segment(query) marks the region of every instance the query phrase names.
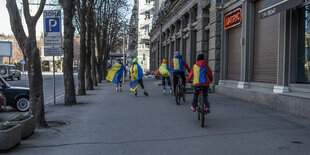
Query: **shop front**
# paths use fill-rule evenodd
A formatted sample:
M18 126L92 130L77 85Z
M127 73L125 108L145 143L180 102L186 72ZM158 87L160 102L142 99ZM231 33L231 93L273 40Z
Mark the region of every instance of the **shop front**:
M221 79L218 86L216 86L216 91L229 96L246 100L254 103L261 104L277 109L303 116L310 117L310 34L310 1L306 0L242 0L238 1L229 1L225 4L222 19L224 25L222 32ZM241 9L241 20L237 20L238 15L234 15L234 11ZM236 23L229 27L227 21Z

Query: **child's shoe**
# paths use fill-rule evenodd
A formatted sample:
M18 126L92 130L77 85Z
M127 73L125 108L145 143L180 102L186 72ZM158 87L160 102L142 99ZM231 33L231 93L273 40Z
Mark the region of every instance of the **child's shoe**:
M197 111L196 110L196 108L195 108L192 106L190 107L193 112Z

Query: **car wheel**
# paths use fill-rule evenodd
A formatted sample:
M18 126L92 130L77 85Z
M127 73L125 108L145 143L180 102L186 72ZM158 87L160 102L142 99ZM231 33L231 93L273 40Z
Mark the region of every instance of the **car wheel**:
M16 109L22 112L28 111L30 106L29 100L27 98L23 97L21 98L19 98L16 103L16 106L14 107L18 108Z
M19 80L21 80L21 76L20 76L16 78Z
M11 78L11 81L14 81L14 74Z

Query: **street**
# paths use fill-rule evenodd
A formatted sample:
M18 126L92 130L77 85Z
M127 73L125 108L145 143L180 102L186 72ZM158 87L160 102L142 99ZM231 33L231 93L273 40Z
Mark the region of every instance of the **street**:
M44 98L45 104L53 103L53 77L52 73L43 73L43 84ZM57 74L55 75L56 91L56 100L60 98L60 97L64 95L64 83L63 74ZM8 80L7 82L12 86L17 87L28 87L29 85L28 77L27 75L23 75L21 79L22 80L13 79L16 81L12 81ZM75 85L77 88L77 82L78 78L76 74L75 75Z
M46 117L47 121L62 121L68 125L41 129L37 129L34 135L22 141L20 145L8 153L15 154L46 154L92 154L186 154L274 154L291 154L306 155L310 153L310 129L310 123L308 119L299 117L247 102L216 94L210 94L209 97L211 105L211 114L206 116L207 127L201 128L197 119L197 113L193 113L189 108L192 100L192 95L187 96L187 102L176 105L172 96L162 94L162 87L154 86L155 79L145 79L144 81L150 96L144 97L139 87L138 92L138 97L134 97L134 93L129 91L128 82L121 93L115 92L115 85L110 83L105 83L101 84L93 91L88 91L89 96L77 96L79 104L75 106L52 105L47 108Z

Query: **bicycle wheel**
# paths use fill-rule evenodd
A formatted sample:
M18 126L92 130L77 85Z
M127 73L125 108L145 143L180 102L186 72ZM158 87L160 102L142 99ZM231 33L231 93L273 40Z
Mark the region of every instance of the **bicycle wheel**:
M201 127L204 127L205 119L205 114L204 116L205 110L203 101L202 96L200 96L201 100L200 98L200 109L201 113L200 111L201 123Z
M180 105L180 91L179 82L176 87L175 96L176 104L179 105Z

